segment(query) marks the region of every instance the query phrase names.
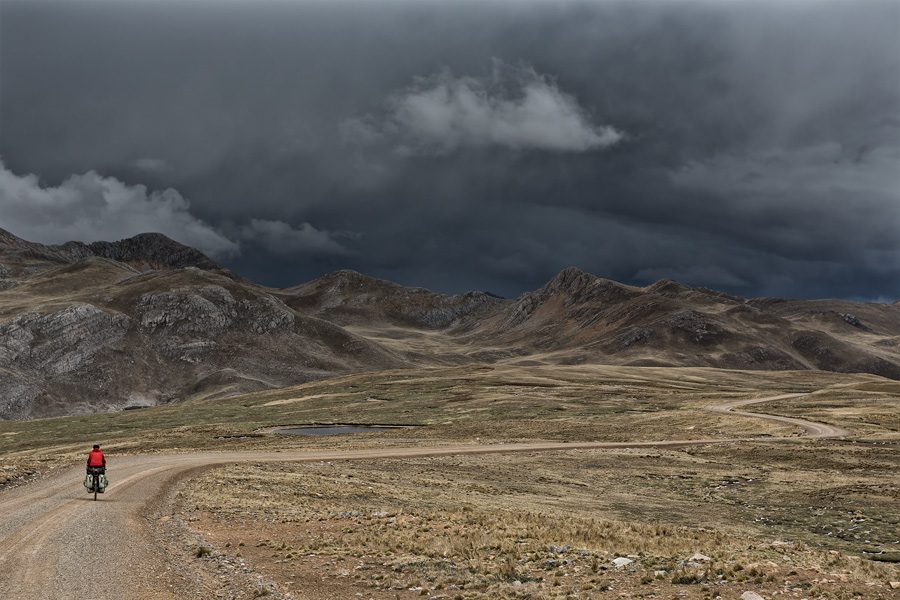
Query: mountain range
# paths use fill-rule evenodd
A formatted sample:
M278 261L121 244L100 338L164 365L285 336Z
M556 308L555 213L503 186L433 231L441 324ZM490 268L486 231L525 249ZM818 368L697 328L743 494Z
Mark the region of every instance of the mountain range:
M187 399L204 400L299 383L343 373L405 367L506 361L527 364L577 364L590 362L640 366L700 366L735 369L865 372L900 380L900 305L839 300L747 299L665 280L643 287L625 285L573 268L565 269L539 289L508 300L481 291L448 296L343 270L290 288L270 288L239 277L196 250L158 234L146 233L122 241L47 245L26 241L0 228L0 419L19 419L150 406Z

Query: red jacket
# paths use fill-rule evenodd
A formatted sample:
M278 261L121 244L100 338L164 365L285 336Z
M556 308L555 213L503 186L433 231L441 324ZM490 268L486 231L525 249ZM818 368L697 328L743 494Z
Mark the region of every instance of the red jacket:
M105 457L100 449L92 449L88 455L87 464L88 467L106 467L106 462Z

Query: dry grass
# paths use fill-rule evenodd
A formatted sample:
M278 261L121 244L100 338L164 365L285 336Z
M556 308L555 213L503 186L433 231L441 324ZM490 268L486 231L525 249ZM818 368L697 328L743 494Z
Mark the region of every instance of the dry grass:
M702 409L725 399L757 398L788 392L824 392L752 407L759 411L796 415L837 424L855 431L853 440L792 440L711 445L679 450L574 451L546 454L427 458L399 461L241 467L213 470L182 490L183 506L199 520L194 524L221 551L238 554L297 594L316 599L356 597L531 598L648 597L736 598L747 588L791 598L890 598L887 582L900 580L896 565L868 560L895 556L900 549L900 443L897 386L873 376L804 372L763 373L693 369L495 365L395 371L348 376L222 400L189 399L182 404L122 413L0 424L0 451L5 454L0 478L14 481L81 456L88 443L100 440L111 454L197 449L341 448L446 444L459 441L618 440L798 435L792 426L710 413ZM261 432L272 426L309 423L408 424L417 428L330 438L287 437ZM631 555L635 563L617 570L609 560ZM698 551L713 559L692 564L687 559Z
M645 594L666 597L685 592L691 597L737 597L745 589L789 593L796 587L807 597L815 586L824 597L891 597L885 586L899 575L895 566L848 556L846 544L834 543L799 521L768 522L757 517L766 510L758 506L774 491L789 489L779 475L753 480L751 462L726 468L719 461L678 451L573 451L557 455L450 457L395 461L235 467L212 471L182 491L182 505L202 517L198 526L221 545L244 543L243 555L293 592L301 594L309 578L332 583L332 593L388 594L475 598L538 598L601 597L604 589L635 597ZM891 547L898 515L889 503L871 507L884 518L866 528L876 530L883 548ZM842 484L839 468L818 475L823 490ZM610 561L617 556L631 557L635 562L619 570ZM710 557L710 562L689 560L697 552ZM807 507L796 506L793 512L801 515ZM302 586L285 583L298 578Z
M421 444L438 444L450 441L603 440L615 441L764 434L777 435L791 434L791 428L755 420L735 420L699 411L700 407L722 398L740 398L784 391L810 391L834 382L871 383L877 377L822 374L820 381L808 373L749 373L696 369L659 369L593 366L552 368L497 365L391 371L334 378L293 387L216 400L189 398L181 403L141 410L27 421L0 422L0 452L13 478L37 465L40 470L75 459L96 440L115 453L200 449L273 449L329 445L335 447ZM344 439L312 440L261 434L260 430L274 426L306 423L421 424L418 429Z

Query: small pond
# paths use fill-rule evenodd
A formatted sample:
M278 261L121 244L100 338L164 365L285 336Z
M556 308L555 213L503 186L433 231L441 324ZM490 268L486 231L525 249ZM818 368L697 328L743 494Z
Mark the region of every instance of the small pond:
M354 425L336 425L324 426L307 426L281 427L274 430L275 433L285 435L320 436L328 436L366 432L373 432L407 428L402 426L376 426Z

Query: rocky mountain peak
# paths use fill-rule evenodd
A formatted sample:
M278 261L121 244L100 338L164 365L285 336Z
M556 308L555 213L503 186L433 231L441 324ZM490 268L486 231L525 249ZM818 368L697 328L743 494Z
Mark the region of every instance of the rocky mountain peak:
M373 287L390 283L373 277L364 275L354 270L348 269L341 269L325 275L321 280L334 284L338 284L344 286L359 288L364 287Z
M0 228L0 245L7 246L7 247L18 246L24 243L24 241L3 228Z
M143 233L133 237L113 242L94 242L86 245L91 254L134 265L145 265L151 268L182 268L191 266L206 270L222 270L222 267L197 250L175 241L160 233Z
M561 293L566 293L570 294L579 292L585 288L598 282L601 278L575 267L567 267L561 271L545 285L542 291L552 294Z
M74 263L92 257L100 257L127 264L140 270L155 269L177 269L187 267L196 267L205 270L228 273L225 269L196 249L177 242L159 233L145 233L113 242L101 241L90 243L72 241L56 245L48 245L24 240L7 231L0 229L0 248L6 257L21 261L44 261L57 264Z
M670 279L662 279L645 288L646 292L654 293L667 296L671 296L693 290L690 287Z

